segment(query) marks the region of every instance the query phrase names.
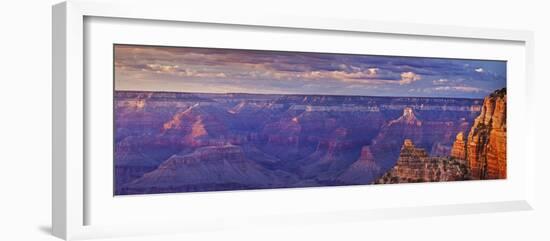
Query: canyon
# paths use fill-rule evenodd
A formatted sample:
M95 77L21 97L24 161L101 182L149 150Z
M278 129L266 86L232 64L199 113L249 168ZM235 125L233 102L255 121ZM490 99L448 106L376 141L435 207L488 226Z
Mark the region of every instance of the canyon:
M506 176L506 103L504 94L496 92L484 99L310 95L257 94L237 93L202 93L123 91L115 91L114 147L115 195L281 188L352 185L383 183L422 182L501 178Z
M375 182L379 184L396 183L429 182L469 180L506 179L506 89L501 89L492 93L484 99L481 112L475 119L471 128L468 132L460 131L456 135L449 157L444 155L430 156L424 149L416 147L410 139L405 140L401 149L396 165Z

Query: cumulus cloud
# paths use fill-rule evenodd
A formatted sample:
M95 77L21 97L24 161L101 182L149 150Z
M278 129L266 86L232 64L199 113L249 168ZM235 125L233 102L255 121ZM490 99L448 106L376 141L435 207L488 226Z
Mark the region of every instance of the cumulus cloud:
M368 68L367 70L367 74L371 76L377 76L379 69L380 68Z
M403 85L410 84L416 81L421 80L421 76L413 72L404 72L399 76L401 76L401 80L399 82L400 85Z

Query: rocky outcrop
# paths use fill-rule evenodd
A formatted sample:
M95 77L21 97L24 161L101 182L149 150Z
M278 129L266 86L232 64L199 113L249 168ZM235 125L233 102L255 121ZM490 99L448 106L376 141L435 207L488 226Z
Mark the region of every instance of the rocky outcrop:
M417 118L410 107L403 108L403 114L398 118L390 121L385 125L383 126L378 134L372 142L371 148L378 163L386 170L394 166L396 161L399 156L399 148L405 139L409 139L418 143L423 141L423 122Z
M452 158L442 157L430 157L424 149L415 147L415 146L411 140L406 139L403 144L399 158L396 165L388 172L381 177L376 183L404 183L427 182L453 181L469 179L469 173L466 161Z
M396 120L390 121L389 125L393 125L398 123L401 124L412 125L417 126L421 126L422 124L422 122L421 121L417 119L411 107L407 107L403 109L403 115Z
M369 146L364 146L361 151L360 156L357 161L352 164L349 168L338 177L339 180L346 183L353 183L358 184L371 182L377 178L381 175L381 168L376 163L373 155Z
M463 132L459 132L456 137L456 139L453 145L451 152L451 157L463 160L466 160L466 143L464 138L464 134Z
M472 173L472 177L476 179L505 179L507 174L506 170L506 88L496 91L485 98L480 115L476 118L468 137L467 150L467 159Z
M405 139L410 139L418 147L422 147L432 156L449 157L455 139L456 133L461 132L467 133L475 116L477 116L476 112L470 114L472 117L460 117L456 111L442 112L449 116L444 117L439 113L435 113L421 110L417 111L411 107L405 107L402 112L402 115L395 119L389 121L386 125L382 126L379 132L372 142L371 147L373 153L378 163L384 170L388 170L395 165L400 153L400 148Z

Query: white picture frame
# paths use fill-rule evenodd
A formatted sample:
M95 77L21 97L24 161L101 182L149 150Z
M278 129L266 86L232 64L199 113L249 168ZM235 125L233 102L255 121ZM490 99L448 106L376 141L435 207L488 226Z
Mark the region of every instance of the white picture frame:
M301 222L322 223L330 217L331 222L350 220L366 220L399 217L415 217L534 209L535 158L534 153L534 131L529 116L534 116L529 108L533 69L533 33L528 31L473 28L465 27L365 21L346 19L329 19L271 15L233 15L229 13L222 15L208 14L205 10L195 9L188 3L167 0L142 2L122 1L105 2L81 0L71 0L54 6L52 15L53 35L53 71L53 112L52 223L54 235L66 240L127 235L184 232L242 225L290 225ZM514 145L513 157L519 160L522 173L515 184L517 191L491 199L475 198L464 200L433 202L412 201L406 205L401 202L364 209L351 205L349 209L331 209L323 211L323 207L312 205L309 210L283 213L284 205L259 217L248 214L244 215L229 213L220 221L220 216L210 215L211 220L205 220L183 227L182 221L167 211L162 218L149 216L153 218L155 225L143 222L136 218L134 223L128 223L127 219L107 224L90 222L89 217L103 208L103 219L111 215L113 220L117 220L117 213L102 206L96 209L90 207L89 202L94 199L89 177L90 162L85 160L90 154L86 137L89 133L88 127L90 107L90 86L85 83L88 53L85 34L102 33L95 30L87 33L86 19L110 18L125 21L155 22L150 28L167 23L182 23L223 25L225 29L244 27L263 29L314 31L321 33L350 33L387 35L397 38L419 37L428 39L465 41L464 45L471 41L487 44L501 43L515 46L507 60L518 58L516 76L512 78L514 89L510 90L511 101L516 104L514 118L517 135L511 134L520 140L510 140L509 146ZM249 192L225 192L221 194L199 194L152 195L139 201L124 201L124 205L135 207L161 203L169 209L181 204L182 197L188 199L198 207L197 213L208 213L207 207L216 203L212 199L236 202L244 200L272 200L282 195L300 200L322 195L345 196L351 197L366 190L359 188L330 188L322 191L314 188L310 189ZM415 193L419 187L412 185L394 185L377 188L385 192ZM447 183L431 186L434 193L440 192ZM492 185L506 188L508 184L490 183L477 192ZM470 190L471 186L455 185L457 189ZM243 210L247 207L235 206L234 211Z

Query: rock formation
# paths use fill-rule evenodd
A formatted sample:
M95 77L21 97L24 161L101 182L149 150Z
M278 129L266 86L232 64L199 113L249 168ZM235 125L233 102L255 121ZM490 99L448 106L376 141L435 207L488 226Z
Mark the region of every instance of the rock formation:
M398 123L410 125L421 126L422 124L422 122L416 118L416 117L411 107L405 107L403 111L403 115L396 120L390 121L389 125L392 125Z
M467 159L472 173L472 177L476 179L506 179L506 88L496 91L485 98L480 115L476 118L468 137L467 152Z
M398 118L390 121L385 125L381 127L380 131L377 136L373 139L371 148L376 159L379 164L385 171L395 165L396 161L399 156L399 148L405 139L409 139L418 143L422 142L424 136L423 125L422 121L417 118L416 117L411 107L405 107L403 110L403 114Z
M463 160L466 160L466 143L464 139L464 134L463 132L459 132L456 137L456 139L453 145L451 152L451 157Z
M388 172L381 177L376 183L404 183L427 182L452 181L459 180L467 180L470 178L466 161L452 158L442 157L430 157L424 149L415 147L412 141L408 139L406 139L403 144L399 158L396 165Z
M373 155L369 146L364 146L361 151L360 156L357 161L352 164L347 170L340 175L338 179L343 182L350 183L356 183L358 184L371 182L381 175L381 168L376 163Z

